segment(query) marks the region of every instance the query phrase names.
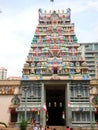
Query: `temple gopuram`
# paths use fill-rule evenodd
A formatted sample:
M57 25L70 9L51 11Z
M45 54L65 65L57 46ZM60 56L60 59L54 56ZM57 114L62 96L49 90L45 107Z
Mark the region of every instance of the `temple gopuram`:
M38 125L43 125L43 126L47 125L52 126L60 126L81 127L90 126L94 118L94 109L90 103L90 96L89 92L90 84L90 77L88 73L88 66L84 59L81 55L80 45L79 45L77 37L75 33L75 27L74 23L71 23L71 10L69 7L66 11L62 10L63 11L57 10L59 11L52 10L48 11L44 11L41 9L38 10L39 21L35 31L34 36L32 40L30 49L25 63L23 67L22 74L22 79L21 83L22 85L21 89L22 95L19 97L21 98L19 107L17 109L17 122L21 121L23 112L25 116L24 118L29 121L30 119L34 119Z

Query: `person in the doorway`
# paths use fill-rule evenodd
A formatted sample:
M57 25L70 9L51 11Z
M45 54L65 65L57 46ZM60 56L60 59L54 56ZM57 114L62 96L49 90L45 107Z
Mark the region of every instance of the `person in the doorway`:
M55 130L56 130L56 128L52 129Z
M50 130L49 125L48 127L47 125L46 130Z
M45 126L44 129L45 130L47 129L47 126Z
M36 121L37 120L33 119L33 124L36 125Z
M67 125L66 130L70 130L69 125L68 127Z
M44 130L43 126L41 125L40 125L38 130Z
M30 121L30 128L34 127L33 126L33 118L31 118Z
M33 130L38 130L38 126L37 128L36 124L34 124Z

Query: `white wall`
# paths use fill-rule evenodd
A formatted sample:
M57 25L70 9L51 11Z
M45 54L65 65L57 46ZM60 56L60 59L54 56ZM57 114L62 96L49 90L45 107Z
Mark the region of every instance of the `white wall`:
M10 112L9 107L11 104L11 100L13 96L14 95L0 95L0 122L3 122L7 124L8 125L10 121Z

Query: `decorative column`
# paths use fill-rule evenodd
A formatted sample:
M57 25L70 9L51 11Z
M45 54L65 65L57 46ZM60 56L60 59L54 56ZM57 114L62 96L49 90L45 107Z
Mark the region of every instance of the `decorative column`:
M70 99L70 84L68 82L65 90L65 94L66 104L66 126L70 126L71 128L72 124L72 113Z
M44 110L43 112L43 106L46 101L45 90L44 83L42 83L41 94L41 107L40 120L40 124L43 126L47 125L46 124L46 114Z
M27 93L28 89L24 89L25 97L25 120L27 120Z

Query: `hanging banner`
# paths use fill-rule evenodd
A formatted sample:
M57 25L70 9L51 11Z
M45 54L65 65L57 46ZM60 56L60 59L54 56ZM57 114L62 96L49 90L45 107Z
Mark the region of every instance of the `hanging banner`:
M45 104L44 102L42 109L46 112L47 112L46 102Z

